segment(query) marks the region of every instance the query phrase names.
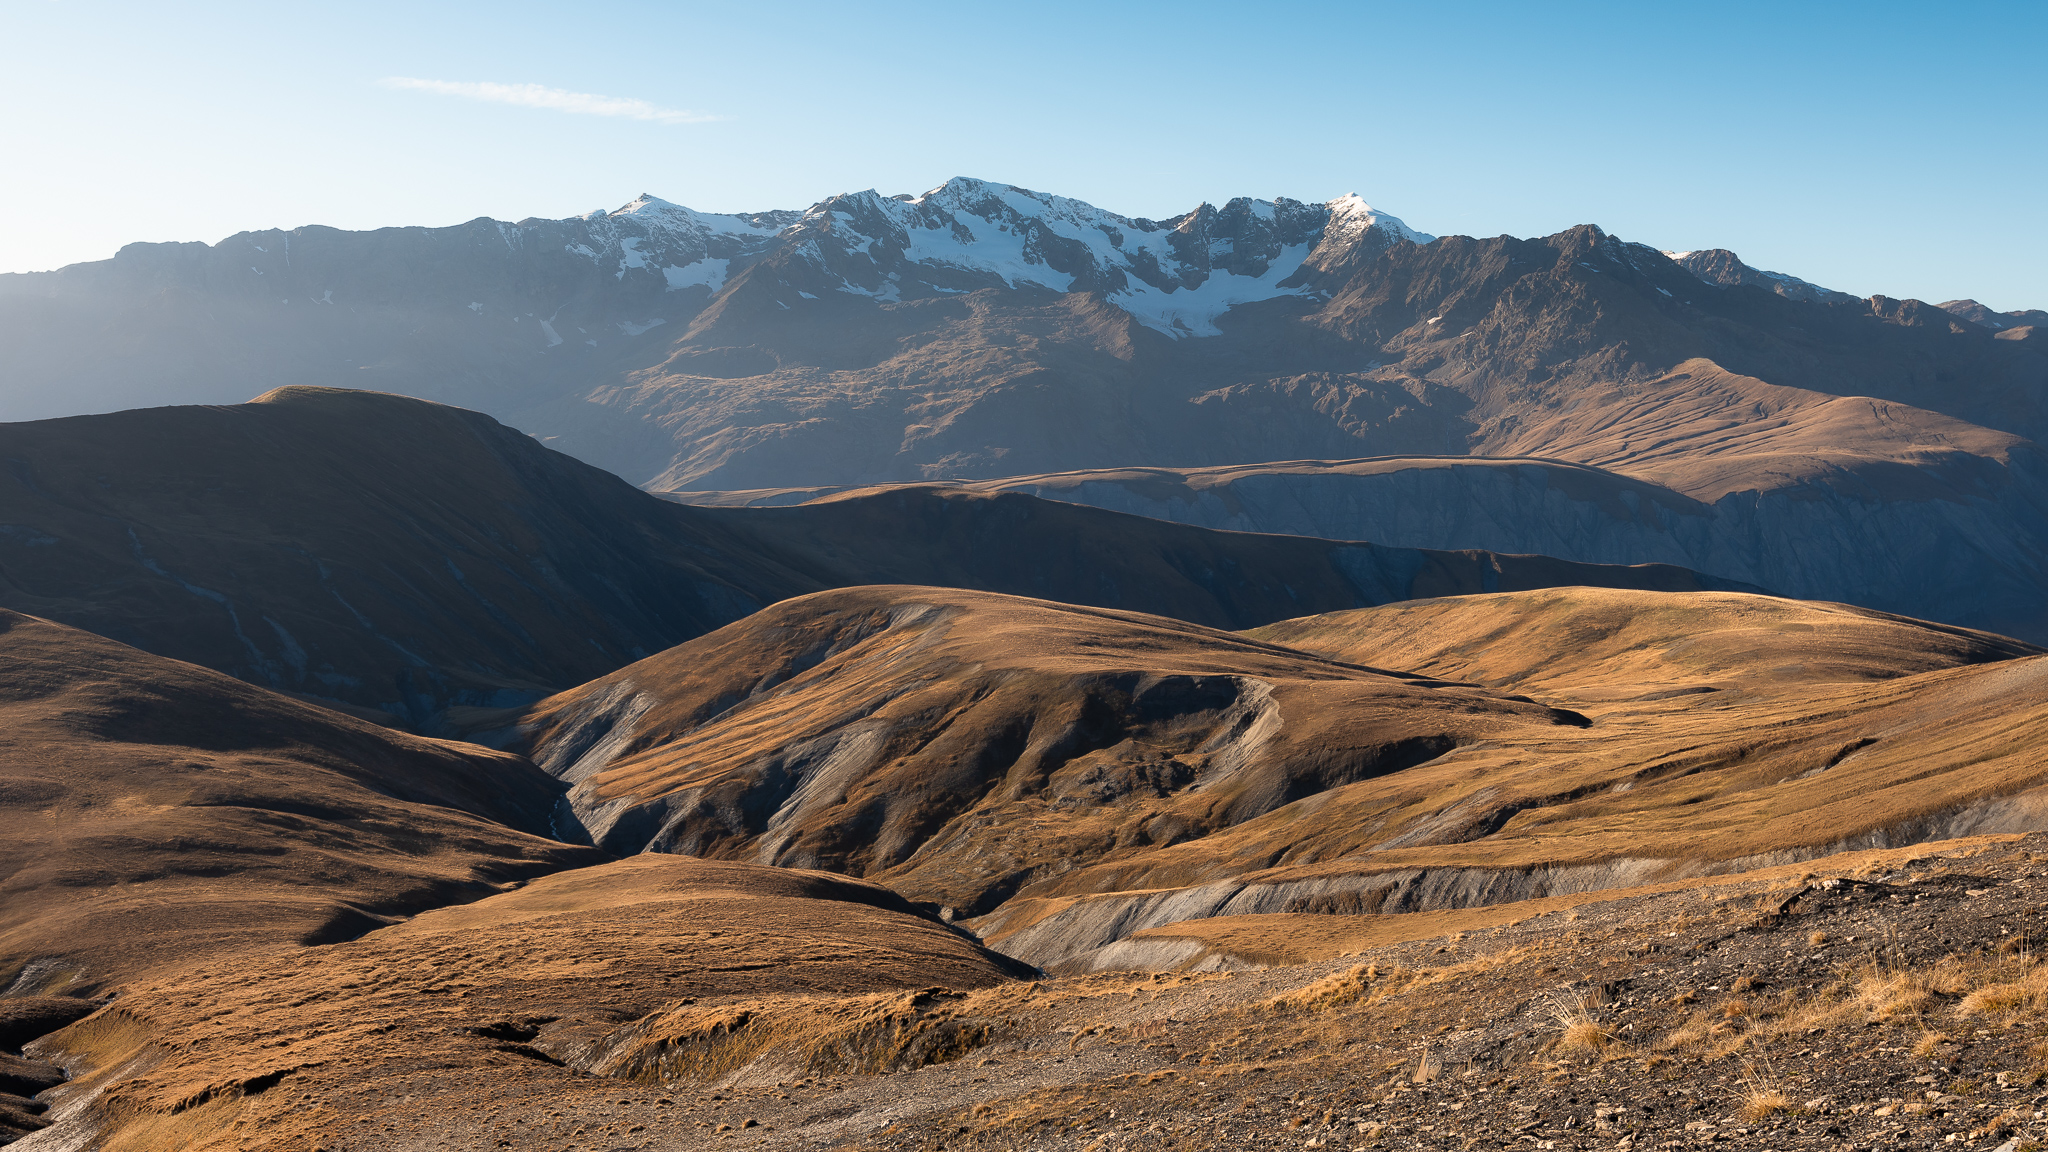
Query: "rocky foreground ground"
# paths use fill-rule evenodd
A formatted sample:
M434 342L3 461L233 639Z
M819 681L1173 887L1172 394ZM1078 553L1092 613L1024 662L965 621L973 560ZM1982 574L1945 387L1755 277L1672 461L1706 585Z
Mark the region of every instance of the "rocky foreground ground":
M486 1057L374 1064L353 1079L295 1073L242 1089L273 1118L245 1132L253 1148L291 1122L290 1146L326 1149L1010 1149L1019 1150L1500 1148L2027 1149L2048 1133L2048 972L2037 939L2048 904L2048 835L1847 855L1684 888L1507 909L1491 927L1308 963L1184 973L1099 973L1002 984L977 990L677 1002L597 1044L538 1020L494 1019L487 979L453 993L466 1006L447 1043L489 1048Z
M777 1131L726 1133L762 1147L1099 1149L1310 1148L1814 1148L1973 1147L2017 1152L2042 1139L2048 1094L2048 972L2037 949L2048 888L2048 836L1958 858L1895 858L1855 873L1819 866L1745 887L1624 898L1464 936L1398 946L1328 964L1209 975L1090 977L1045 983L1010 1036L960 1064L875 1082L792 1085L768 1099L728 1091L724 1100L674 1098L712 1124L756 1121ZM898 1098L906 1114L882 1130L847 1139L830 1134L834 1115L875 1094ZM920 1111L917 1099L952 1104Z

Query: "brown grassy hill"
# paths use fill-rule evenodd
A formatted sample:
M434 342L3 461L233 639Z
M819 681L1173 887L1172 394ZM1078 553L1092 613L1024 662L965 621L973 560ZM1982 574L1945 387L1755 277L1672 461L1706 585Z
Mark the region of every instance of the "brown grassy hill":
M613 851L660 850L852 872L970 914L987 911L1022 886L1093 859L1116 858L1208 834L1354 781L1393 774L1468 742L1521 738L1579 721L1576 716L1462 685L1334 662L1172 620L932 587L855 588L800 598L534 706L525 719L525 745L541 765L574 786L568 800L597 843Z
M522 758L471 746L408 736L48 621L0 610L0 906L0 988L91 993L141 970L248 947L348 938L425 908L480 898L520 879L596 861L598 854L544 838L557 786Z
M1832 606L1712 594L1641 598L1596 591L1566 590L1532 597L1475 597L1352 613L1285 624L1266 634L1354 659L1376 652L1520 691L1589 716L1589 727L1460 748L1391 777L1354 783L1207 838L1088 867L1037 887L977 925L997 945L1033 959L1071 958L1141 928L1197 917L1285 912L1368 912L1460 907L1745 868L1842 850L1975 833L2028 830L2048 816L2048 767L2035 752L2048 735L2048 656L2017 642ZM1138 955L1106 950L1095 962L1136 961Z
M1482 455L1544 455L1613 471L1710 503L1737 491L1765 492L1823 483L1858 494L1890 499L1954 498L1957 489L1968 490L1975 475L1995 471L2032 446L2025 438L1898 402L1779 386L1724 370L1710 360L1696 357L1651 380L1609 384L1576 397L1573 405L1519 413L1487 439Z
M2030 751L2048 732L2048 657L2017 641L1863 611L1738 594L1667 594L1578 589L1454 598L1332 614L1238 639L1167 621L939 589L869 588L802 598L536 706L526 729L535 760L573 785L569 803L600 844L824 867L869 876L970 917L995 945L1040 963L1150 963L1112 947L1136 930L1200 916L1458 907L1748 867L1859 846L2024 827L2041 815L2047 770ZM1408 663L1442 679L1374 671Z
M444 708L514 706L594 678L790 596L862 582L952 583L1174 615L1231 628L1402 597L1566 582L1684 588L1732 586L1668 567L1611 570L1479 553L1432 554L1212 532L1017 496L974 500L927 492L880 494L807 510L701 510L659 500L476 413L391 395L305 388L276 390L247 405L158 409L0 426L0 603L273 688L381 711L430 730Z
M1590 702L1665 692L1737 689L1766 692L1782 687L1884 680L1952 667L2040 655L2043 649L2004 637L1937 625L1849 606L1751 595L1704 592L1678 595L1584 588L1561 588L1530 592L1427 600L1286 621L1250 631L1248 635L1343 661L1374 663L1554 699Z
M492 1123L499 1108L545 1102L564 1123L543 1126L572 1145L628 1137L602 1120L623 1084L562 1068L608 1046L647 1051L627 1026L658 1009L702 1005L719 1031L740 1028L764 999L831 1004L846 1024L866 1008L879 1029L824 1031L812 1038L848 1062L917 1067L918 1044L954 1044L944 1009L958 993L920 994L918 989L980 989L1032 973L871 884L815 873L649 854L544 878L466 906L430 911L354 940L313 948L257 947L156 970L124 981L112 1006L44 1041L40 1051L63 1052L80 1077L50 1095L56 1138L88 1134L106 1149L292 1149L359 1146L412 1147L419 1126L455 1119L471 1135L534 1137L527 1121L514 1134Z

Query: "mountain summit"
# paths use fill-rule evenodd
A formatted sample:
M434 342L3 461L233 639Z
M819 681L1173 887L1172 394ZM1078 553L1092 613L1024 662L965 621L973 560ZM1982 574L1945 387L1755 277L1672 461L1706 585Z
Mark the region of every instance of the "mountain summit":
M1073 199L962 177L915 197L885 197L871 190L830 199L810 209L780 240L792 255L786 266L808 271L785 278L799 296L817 297L805 288L850 293L890 301L996 287L1098 293L1148 327L1174 337L1218 335L1215 319L1235 305L1287 295L1312 295L1316 269L1339 261L1359 248L1382 249L1395 242L1425 243L1435 239L1373 209L1355 194L1315 206L1285 198L1269 201L1235 197L1219 209L1207 204L1165 221L1123 217Z

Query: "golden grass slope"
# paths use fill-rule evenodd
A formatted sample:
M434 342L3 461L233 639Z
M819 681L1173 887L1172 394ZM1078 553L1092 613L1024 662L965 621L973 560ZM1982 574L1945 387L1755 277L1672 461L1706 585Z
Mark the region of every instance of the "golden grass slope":
M831 1003L903 999L903 989L989 987L1032 972L914 909L888 890L839 876L657 855L646 855L555 875L465 906L434 910L354 940L314 948L254 947L129 978L109 1008L43 1041L82 1073L53 1094L58 1137L87 1137L108 1152L161 1148L243 1150L346 1146L410 1147L420 1123L485 1132L503 1102L544 1100L556 1116L609 1103L622 1085L561 1066L589 1067L614 1048L646 1051L645 1031L626 1027L655 1011L722 1010L729 1023L761 998L830 998Z
M1469 597L1440 598L1284 621L1249 631L1247 635L1345 661L1380 664L1431 675L1581 702L1617 700L1653 692L1871 681L2042 653L2040 648L2002 636L1906 618L1848 605L1719 592L1665 594L1590 588L1562 588Z
M1737 491L1764 491L1816 481L1886 498L1925 499L1948 488L1944 472L1968 473L1982 461L2006 462L2026 438L1897 401L1784 387L1728 370L1697 356L1650 380L1590 384L1565 405L1515 413L1490 431L1477 451L1486 456L1542 455L1598 467L1660 485L1707 503Z
M526 745L542 766L573 785L570 801L599 844L613 851L660 850L852 872L967 913L986 911L1021 886L1079 865L1197 838L1356 780L1393 774L1467 743L1519 739L1582 722L1576 715L1464 685L1342 663L1164 618L989 594L923 587L867 587L803 596L535 706L525 720Z
M979 593L878 586L802 597L534 707L524 731L536 760L572 785L573 811L610 850L656 849L852 872L953 910L1005 949L1041 964L1070 962L1141 929L1194 917L1295 911L1349 913L1459 907L1744 868L1848 848L2028 827L2046 813L2036 790L2048 773L2034 751L2048 734L2048 660L2018 641L1843 607L1750 595L1567 589L1445 599L1323 615L1237 637L1171 621Z
M343 939L430 906L477 899L510 882L599 859L596 853L543 838L556 787L523 758L470 745L412 737L44 620L0 610L0 908L0 986L20 993L101 991L126 974L250 946Z
M1395 775L1343 785L1204 839L1080 869L1034 888L976 926L1001 947L1045 962L1182 918L1285 912L1366 913L1461 907L1743 869L1846 849L2033 828L2047 818L2048 659L2016 641L1832 606L1714 595L1636 597L1599 590L1560 590L1520 596L1472 597L1343 613L1261 629L1259 635L1357 659L1368 655L1519 689L1590 716L1592 725L1461 747Z

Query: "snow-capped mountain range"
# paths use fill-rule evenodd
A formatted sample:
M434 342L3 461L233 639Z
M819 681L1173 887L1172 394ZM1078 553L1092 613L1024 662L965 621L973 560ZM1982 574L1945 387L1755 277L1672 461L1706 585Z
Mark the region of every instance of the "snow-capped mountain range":
M920 195L840 194L802 211L706 214L649 196L583 216L356 232L317 227L242 233L215 244L132 244L110 260L0 279L0 422L161 405L238 403L285 384L403 393L481 410L633 483L670 491L811 488L1127 469L1150 492L1149 469L1356 458L1537 457L1602 470L1653 457L1675 513L1623 501L1586 504L1587 527L1540 538L1509 532L1533 514L1519 492L1564 492L1574 472L1489 471L1515 491L1489 489L1461 465L1434 477L1466 495L1389 480L1367 495L1324 493L1324 508L1431 508L1402 546L1503 548L1587 559L1612 520L1655 523L1688 550L1662 558L1774 587L1927 615L1931 571L2037 572L2048 463L2014 438L2048 443L2047 315L1837 294L1713 249L1667 254L1583 224L1543 238L1428 236L1351 195L1322 203L1241 198L1153 221L1010 185L958 178ZM2048 636L2037 576L1990 579L1963 622ZM1809 542L1868 538L1829 578L1740 556L1833 553ZM1232 489L1248 508L1310 500L1294 489L1251 479ZM1749 513L1703 528L1706 502L1768 500L1774 529ZM1321 519L1316 532L1351 538L1386 527L1385 523ZM1891 589L1876 597L1841 573ZM1950 507L1977 508L1963 529Z
M975 179L957 178L919 196L885 196L872 190L832 197L801 213L773 212L733 217L700 213L645 194L614 212L594 212L579 218L591 238L563 245L621 280L636 273L659 277L668 290L701 286L715 293L739 270L772 251L782 252L789 282L802 298L832 291L890 301L998 287L1097 292L1155 330L1177 337L1217 335L1215 319L1236 305L1288 295L1313 295L1316 268L1359 247L1434 240L1351 194L1322 204L1237 198L1218 208L1206 204L1165 222L1126 217L1065 197Z
M1321 203L1238 198L1162 220L1126 217L1071 198L961 176L919 195L887 195L871 190L833 196L807 209L714 215L644 194L620 207L562 219L476 220L450 227L349 232L317 226L243 233L215 243L130 244L111 259L45 273L0 275L0 298L130 295L169 289L204 292L211 304L234 299L255 312L247 321L275 327L278 309L402 313L405 324L451 325L434 347L443 367L406 370L474 377L496 361L528 353L608 357L659 328L670 339L757 263L774 267L752 287L758 308L799 310L806 300L856 298L884 305L993 289L1094 293L1147 328L1176 339L1213 337L1232 308L1289 297L1328 302L1363 263L1400 244L1430 245L1435 239L1352 194ZM1717 249L1665 255L1706 283L1723 289L1748 284L1803 301L1847 301L1851 298L1780 273L1762 272ZM56 414L2 395L0 418ZM345 368L379 371L382 360L343 359ZM338 324L306 317L290 323Z
M889 300L998 287L1097 292L1150 328L1176 337L1218 335L1215 319L1237 304L1315 292L1313 269L1335 249L1434 240L1352 195L1314 206L1293 200L1233 199L1219 209L1206 204L1168 221L1127 218L1072 199L977 180L955 179L918 197L883 197L871 191L833 198L811 209L780 238L797 263L815 269L814 287Z
M615 268L614 277L623 281L629 273L651 269L659 272L669 290L700 286L717 292L735 261L743 266L763 252L780 232L802 217L794 211L774 211L743 215L706 214L644 194L617 210L597 210L561 223L582 222L587 233L585 240L562 245L565 252L589 259L600 268ZM530 231L541 222L529 221L511 227Z

